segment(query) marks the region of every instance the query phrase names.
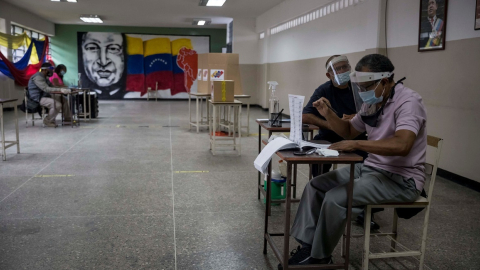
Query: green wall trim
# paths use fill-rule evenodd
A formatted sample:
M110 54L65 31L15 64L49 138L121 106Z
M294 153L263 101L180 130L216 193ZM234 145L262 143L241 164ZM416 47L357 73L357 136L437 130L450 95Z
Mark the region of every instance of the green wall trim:
M51 38L51 46L53 61L57 64L64 64L67 68L67 73L65 76L65 83L68 84L77 79L78 70L77 41L77 32L112 32L136 34L178 35L206 36L210 36L210 52L215 52L220 53L226 45L226 29L198 28L176 28L144 27L122 26L109 26L87 25L75 25L55 24L55 36Z

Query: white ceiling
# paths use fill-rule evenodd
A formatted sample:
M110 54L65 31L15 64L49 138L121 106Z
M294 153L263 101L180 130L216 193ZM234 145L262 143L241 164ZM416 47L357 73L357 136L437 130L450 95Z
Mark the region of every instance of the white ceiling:
M192 18L212 18L212 25L203 27L216 28L225 28L225 24L231 21L232 18L255 18L285 0L227 0L223 7L206 7L198 5L199 0L77 0L77 3L59 2L52 2L49 0L3 0L29 11L57 24L85 24L79 19L80 15L88 14L99 15L104 21L104 25L137 26L164 27L192 27Z

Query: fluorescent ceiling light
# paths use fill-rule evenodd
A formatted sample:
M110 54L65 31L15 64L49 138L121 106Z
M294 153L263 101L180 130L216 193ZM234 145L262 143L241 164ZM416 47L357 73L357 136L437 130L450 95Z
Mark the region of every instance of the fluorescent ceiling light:
M67 0L67 2L77 2L77 0Z
M78 1L76 0L52 0L50 1L57 2L70 2L75 3Z
M193 18L192 25L201 25L199 26L210 25L211 23L211 19L207 18L195 18L194 20Z
M199 5L202 6L223 6L226 1L227 0L200 0Z
M103 20L96 15L83 15L79 18L83 21L89 23L103 23Z
M209 6L223 6L226 0L209 0L206 5Z

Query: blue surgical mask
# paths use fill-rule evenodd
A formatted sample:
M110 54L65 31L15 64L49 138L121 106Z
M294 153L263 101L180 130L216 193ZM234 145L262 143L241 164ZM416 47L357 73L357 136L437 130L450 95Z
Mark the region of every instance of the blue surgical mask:
M66 72L62 70L60 73L63 77L66 73Z
M375 92L375 91L378 86L378 84L376 88L368 91L358 93L363 102L369 105L373 105L379 103L383 101L383 92L386 90L384 89L380 97L376 97ZM379 83L380 85L380 82Z
M339 85L343 85L347 84L350 80L350 73L352 72L348 71L337 75L337 82Z

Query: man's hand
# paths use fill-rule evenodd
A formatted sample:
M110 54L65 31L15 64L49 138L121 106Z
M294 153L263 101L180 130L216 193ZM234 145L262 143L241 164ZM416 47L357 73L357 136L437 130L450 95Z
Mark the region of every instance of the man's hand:
M331 112L329 108L327 107L329 106L331 107L329 100L323 97L318 100L314 102L313 103L312 105L316 108L321 115L326 118L327 115Z
M60 90L63 94L67 94L71 93L71 90L68 88L61 88Z
M351 152L355 150L357 150L357 141L351 140L344 140L330 145L329 149L340 151Z
M348 120L346 121L353 119L356 114L352 114L350 115L343 114L342 120Z

